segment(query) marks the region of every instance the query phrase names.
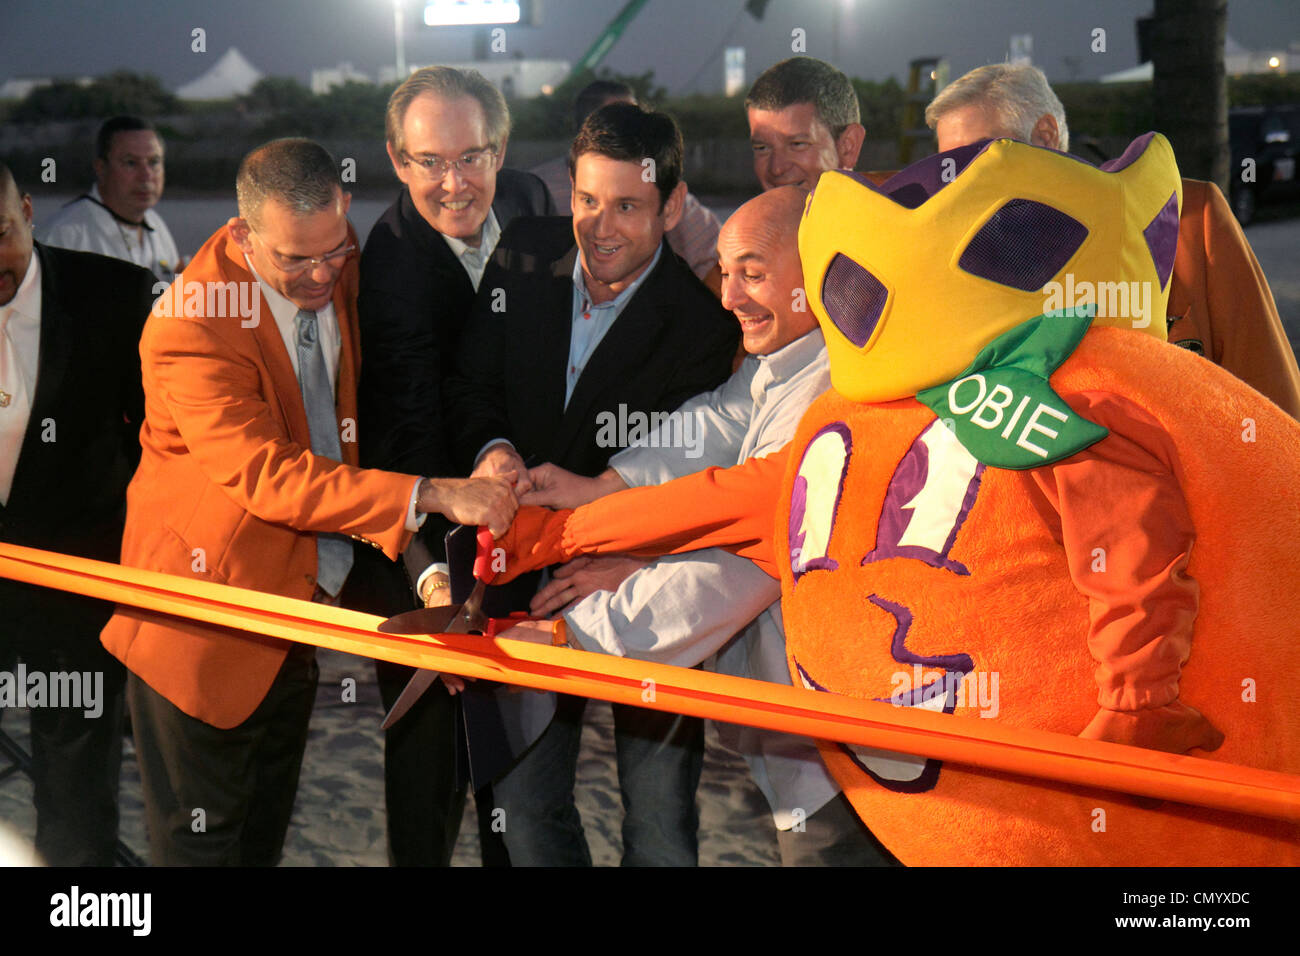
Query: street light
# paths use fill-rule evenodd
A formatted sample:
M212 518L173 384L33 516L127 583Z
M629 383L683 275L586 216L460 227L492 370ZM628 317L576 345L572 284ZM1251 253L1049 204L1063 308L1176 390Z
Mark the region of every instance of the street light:
M395 62L397 82L401 83L406 78L407 68L404 50L403 33L403 17L402 0L393 0L395 45Z

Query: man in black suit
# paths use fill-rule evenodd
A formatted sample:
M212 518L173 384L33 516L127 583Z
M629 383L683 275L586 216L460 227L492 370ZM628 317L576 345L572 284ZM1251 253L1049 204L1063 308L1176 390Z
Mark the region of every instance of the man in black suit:
M7 166L0 162L0 541L112 562L119 560L127 485L140 456L138 433L144 416L138 341L153 298L153 276L143 268L103 256L42 246L33 242L31 197L20 193ZM44 674L49 697L30 711L38 853L51 865L112 865L118 825L117 795L122 743L124 670L100 645L99 633L112 612L112 605L68 593L0 579L0 671L16 676ZM54 684L80 687L82 701L55 700Z
M621 441L634 437L639 416L672 411L686 399L718 385L728 376L740 333L735 320L662 239L680 218L684 195L681 135L671 117L615 102L590 114L570 149L573 219L519 219L507 229L485 274L470 322L463 335L455 375L447 384L448 420L459 465L477 475L515 474L527 485L526 458L553 462L587 477L602 472ZM625 788L624 863L693 863L695 859L695 791L702 759L702 723L635 707L614 707L621 775L649 781L648 787ZM561 698L555 719L521 761L493 783L493 800L505 812L503 836L513 865L559 865L591 862L572 794L584 699ZM532 592L515 592L515 607L525 609Z
M359 302L362 363L359 390L359 450L362 466L441 477L452 475L440 392L485 267L503 228L518 215L553 215L554 207L544 184L534 175L502 168L509 131L509 113L503 96L479 73L438 66L417 70L391 95L386 116L387 152L404 189L370 231L361 259ZM398 865L448 865L454 846L466 795L455 782L454 705L441 684L434 686L385 738L386 798L391 859ZM351 586L343 599L354 608L388 616L419 606L413 588L420 583L431 604L448 602L442 540L450 524L431 515L400 566L383 560L370 548L357 547ZM414 670L379 661L376 670L385 706L390 708Z

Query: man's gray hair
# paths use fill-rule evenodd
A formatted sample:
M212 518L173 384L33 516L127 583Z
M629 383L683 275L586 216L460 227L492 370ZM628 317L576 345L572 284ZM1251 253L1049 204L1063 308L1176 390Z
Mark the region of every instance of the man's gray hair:
M338 167L330 153L322 146L308 139L285 138L272 141L249 152L240 164L236 184L239 215L256 227L263 202L272 197L300 217L330 208L343 188Z
M836 141L848 126L860 123L860 108L855 89L846 75L828 63L815 58L803 56L786 59L767 69L755 80L745 100L745 108L778 111L797 104L812 103L817 118Z
M947 86L930 102L925 113L927 125L934 130L939 119L948 112L974 104L986 104L998 114L1003 132L1013 139L1029 142L1036 123L1045 113L1054 116L1058 129L1058 149L1068 151L1069 139L1064 108L1040 69L1031 65L991 64L974 69Z
M510 116L505 98L495 86L476 70L460 70L445 66L430 66L415 71L393 92L387 107L385 121L387 142L399 153L404 150L403 125L405 114L412 101L423 94L433 94L443 98L469 97L475 99L482 108L488 142L484 144L499 151L504 145L510 133Z

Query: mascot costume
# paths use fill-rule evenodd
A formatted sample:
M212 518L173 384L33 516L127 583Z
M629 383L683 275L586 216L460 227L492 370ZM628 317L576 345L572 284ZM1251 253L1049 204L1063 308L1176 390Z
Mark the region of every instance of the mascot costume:
M1165 343L1165 305L1177 239L1181 183L1167 140L1149 133L1101 169L1061 153L1007 140L986 141L921 160L879 186L854 173L826 172L809 199L799 237L807 293L828 343L833 388L810 407L792 444L775 456L605 498L570 513L523 509L507 540L510 574L587 552L665 553L722 544L778 574L793 679L815 690L1292 773L1300 771L1300 714L1288 680L1300 662L1300 425L1258 393L1199 356ZM822 742L822 756L865 823L902 862L911 865L1294 865L1300 861L1300 829L1292 823L1078 788L860 747Z

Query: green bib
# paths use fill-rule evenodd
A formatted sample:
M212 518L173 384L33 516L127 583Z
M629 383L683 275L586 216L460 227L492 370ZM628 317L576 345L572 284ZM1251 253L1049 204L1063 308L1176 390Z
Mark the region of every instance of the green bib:
M1075 349L1092 322L1095 306L1090 305L1037 316L1004 333L979 352L972 364L950 382L921 391L915 397L950 428L959 442L982 464L1019 471L1057 462L1099 441L1108 434L1108 430L1079 416L1050 386L1049 377Z

